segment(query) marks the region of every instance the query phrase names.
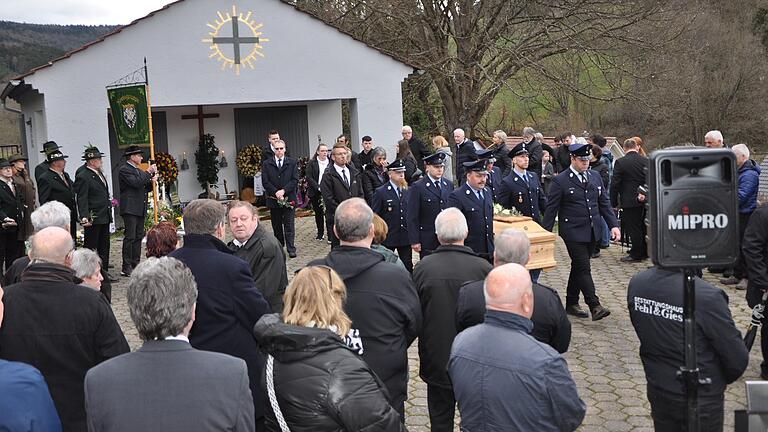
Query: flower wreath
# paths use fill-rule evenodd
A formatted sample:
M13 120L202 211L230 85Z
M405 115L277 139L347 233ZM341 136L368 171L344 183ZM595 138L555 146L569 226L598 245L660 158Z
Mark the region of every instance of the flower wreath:
M262 153L261 147L257 145L249 145L239 151L236 157L236 163L239 173L246 177L253 177L257 172L261 171Z
M165 152L160 152L155 154L155 160L160 178L167 186L175 182L178 176L179 171L178 166L174 158L169 154Z

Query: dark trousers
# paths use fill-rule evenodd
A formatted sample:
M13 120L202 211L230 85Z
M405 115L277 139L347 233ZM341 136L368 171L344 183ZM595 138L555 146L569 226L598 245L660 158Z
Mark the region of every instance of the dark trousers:
M645 259L648 255L645 237L646 229L644 221L645 211L644 206L636 207L624 208L622 212L622 218L624 222L625 235L631 240L631 247L628 253L631 258L638 259Z
M129 274L139 264L141 252L141 243L144 236L144 217L126 214L123 217L125 228L125 233L122 248L122 271Z
M427 390L428 407L431 429L432 432L453 432L454 428L455 407L456 403L452 389L434 385L427 383Z
M761 363L761 376L768 376L768 314L764 314L762 321L762 325L759 330L760 334L760 342L762 355L763 359ZM758 303L762 302L762 298L763 292L758 288L752 285L747 288L746 297L747 303L750 309L754 308Z
M398 246L396 247L384 246L393 251L396 251L398 256L403 263L406 269L411 273L413 272L412 251L410 244L403 246Z
M0 229L0 270L2 270L2 266L5 265L4 269L7 271L16 259L22 256L24 243L18 239L18 227L9 227L11 228Z
M733 268L733 276L738 279L744 279L748 277L748 274L744 257L741 247L743 240L744 235L747 225L752 214L752 212L748 213L739 213L739 254Z
M295 253L296 250L294 242L295 238L295 209L283 207L276 208L270 208L271 223L273 230L275 236L282 246L285 246L289 253Z
M330 212L326 216L326 220L327 236L331 243L331 247L334 248L340 245L340 242L333 230L334 220L334 214Z
M318 194L311 197L310 200L314 214L317 232L317 238L322 238L324 234L325 223L324 218L324 212L322 204L322 197Z
M576 242L566 241L565 243L571 262L571 267L567 287L566 302L566 306L575 305L579 303L579 293L583 294L585 302L590 309L600 304L599 299L595 293L594 283L591 274L591 267L590 262L591 254L594 248L594 240L590 242Z
M656 432L685 432L686 406L687 408L685 396L671 393L648 385L646 390L651 407L651 414ZM722 432L724 420L724 396L721 394L716 396L699 396L698 401L700 432Z
M97 252L102 261L102 268L107 270L109 263L109 245L110 239L109 224L96 224L84 228L84 246Z

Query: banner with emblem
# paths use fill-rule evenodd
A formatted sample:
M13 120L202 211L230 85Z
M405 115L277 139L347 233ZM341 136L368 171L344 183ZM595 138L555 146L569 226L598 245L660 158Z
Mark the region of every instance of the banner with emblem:
M146 83L133 85L109 88L107 90L109 102L112 114L112 120L118 143L118 147L122 149L130 145L150 145L150 128L148 112L147 94Z

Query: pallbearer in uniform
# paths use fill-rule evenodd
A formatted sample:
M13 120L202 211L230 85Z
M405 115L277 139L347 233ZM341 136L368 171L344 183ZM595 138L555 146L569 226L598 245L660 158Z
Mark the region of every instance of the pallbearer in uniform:
M499 203L505 208L509 209L514 208L524 215L532 218L536 223L541 224L541 212L545 207L546 201L544 193L536 174L528 171L529 157L525 143L520 143L508 153L512 160L512 169L509 175L502 180L499 190Z
M448 197L454 188L452 182L444 179L443 175L445 171L445 153L436 153L423 158L427 175L412 184L406 193L407 209L406 215L409 241L413 251L418 252L421 259L433 252L439 245L435 230L435 219L440 212L448 207Z
M569 148L571 165L555 177L550 186L544 218L542 226L551 232L557 215L559 224L559 233L564 241L571 260L571 268L567 287L566 306L566 313L582 318L590 316L579 305L579 294L582 293L592 315L592 320L599 320L610 315L610 311L600 304L591 274L590 259L596 241L601 237L599 218L603 217L611 228L612 237L615 241L620 239L620 231L609 201L608 194L598 173L589 169L591 144L571 144Z
M493 150L476 150L477 159L481 160L485 160L488 173L486 186L490 191L494 203L498 203L498 197L500 186L502 180L500 168L494 166L496 159Z
M372 210L376 213L387 223L388 233L383 245L392 251L396 250L399 257L409 272L413 270L411 245L408 240L407 221L407 202L406 191L408 187L405 177L406 166L399 158L387 166L389 181L375 190L372 199Z
M490 191L486 186L488 174L485 160L478 160L463 163L466 181L462 186L451 193L448 200L448 206L458 208L465 216L468 226L468 235L464 243L476 253L491 261L494 249L493 240L493 199Z

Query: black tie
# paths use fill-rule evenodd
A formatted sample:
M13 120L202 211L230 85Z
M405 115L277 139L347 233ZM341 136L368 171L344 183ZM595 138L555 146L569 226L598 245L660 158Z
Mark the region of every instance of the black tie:
M438 181L439 182L435 182L434 184L438 191L439 193L441 189L440 186L440 182Z
M342 175L344 183L349 187L349 182L348 178L346 174L346 170L344 169L342 169Z
M278 159L278 168L281 168L282 166L282 159Z
M580 173L582 183L586 183L587 181L585 173L581 172L583 173Z

